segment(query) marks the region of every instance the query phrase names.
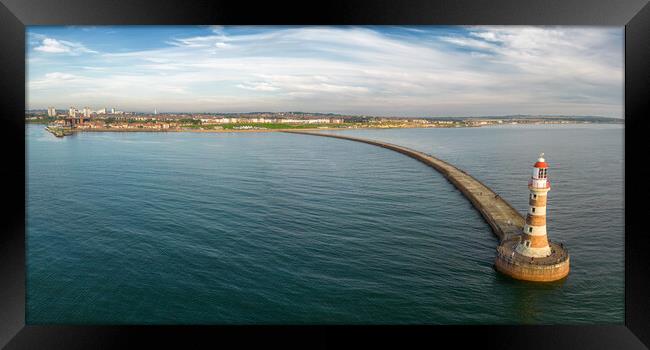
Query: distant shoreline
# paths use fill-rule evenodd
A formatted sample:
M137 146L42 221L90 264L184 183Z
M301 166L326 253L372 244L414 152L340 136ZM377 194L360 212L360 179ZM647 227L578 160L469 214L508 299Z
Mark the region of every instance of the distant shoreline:
M272 129L158 129L136 128L125 129L123 128L103 128L81 129L70 129L72 133L83 132L115 132L120 133L141 132L164 133L170 132L173 133L181 132L196 133L254 133L275 132L298 131L321 131L344 130L357 130L408 129L446 129L469 128L495 127L510 126L552 125L600 125L604 124L611 125L625 125L622 123L611 123L573 122L565 122L561 123L525 123L511 124L511 123L483 125L445 127L409 126L387 127L368 127L346 128L333 127L331 128L294 128ZM26 123L29 124L37 124L35 123Z

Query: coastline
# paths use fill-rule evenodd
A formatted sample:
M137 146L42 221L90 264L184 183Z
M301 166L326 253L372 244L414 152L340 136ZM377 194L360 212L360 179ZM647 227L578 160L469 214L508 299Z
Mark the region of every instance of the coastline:
M536 123L500 124L478 125L469 125L449 127L431 126L422 126L418 125L410 126L380 127L356 127L352 128L332 127L306 128L259 129L166 129L136 128L86 128L82 129L76 128L69 130L73 133L82 132L157 132L161 133L170 132L205 133L254 133L277 132L323 131L342 130L361 130L402 129L445 129L468 128L475 128L513 126L529 126L552 125L622 125L618 123L591 123L575 122L565 123Z
M201 133L225 133L242 132L246 133L267 132L277 132L300 131L320 131L343 130L388 129L442 129L444 128L428 127L365 127L361 128L300 128L278 129L152 129L140 128L136 129L104 128L80 129L71 129L73 133L80 132L159 132L163 133L168 132L178 132Z

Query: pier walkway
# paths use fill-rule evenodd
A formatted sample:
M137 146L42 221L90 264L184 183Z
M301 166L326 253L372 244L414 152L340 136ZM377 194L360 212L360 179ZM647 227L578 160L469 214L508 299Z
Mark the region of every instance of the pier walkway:
M488 187L470 175L450 164L428 154L405 147L379 141L334 134L300 131L284 131L289 133L329 137L365 143L389 149L401 153L417 160L437 170L467 197L491 227L496 236L503 242L514 238L521 234L525 221L520 213Z

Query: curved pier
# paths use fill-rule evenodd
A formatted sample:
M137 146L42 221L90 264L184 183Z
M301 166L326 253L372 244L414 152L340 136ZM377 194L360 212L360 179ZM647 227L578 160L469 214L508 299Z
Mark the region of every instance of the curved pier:
M467 197L491 227L496 236L502 241L506 241L520 234L525 222L523 216L493 191L481 182L463 171L444 161L427 154L405 147L379 141L340 135L299 131L285 131L290 133L329 137L365 143L389 149L401 153L417 160L433 168L439 172Z
M495 235L500 239L495 266L498 270L517 279L536 281L553 281L565 277L569 271L569 256L564 246L552 242L553 254L546 258L528 260L519 258L513 253L513 246L519 241L525 221L524 217L507 202L480 181L465 172L446 162L428 154L405 147L385 142L334 134L300 131L284 131L290 133L336 138L370 144L398 152L415 159L433 168L439 172L455 186L475 207L490 226Z

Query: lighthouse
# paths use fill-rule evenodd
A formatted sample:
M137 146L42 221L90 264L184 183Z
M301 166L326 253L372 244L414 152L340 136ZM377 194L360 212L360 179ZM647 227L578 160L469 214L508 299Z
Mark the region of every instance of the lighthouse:
M517 228L522 233L507 238L502 241L497 249L497 256L495 260L495 268L502 273L519 280L542 282L549 282L561 280L569 274L570 268L570 259L568 251L564 244L556 242L550 242L547 237L546 218L547 195L551 188L550 182L548 178L548 165L542 153L534 164L531 176L528 182L529 196L528 212L525 218L519 217Z
M548 179L548 165L542 153L534 164L531 178L528 183L529 193L529 205L521 238L515 249L516 252L527 257L540 258L551 255L551 249L548 242L546 223L546 213L547 195L550 190L550 182Z

